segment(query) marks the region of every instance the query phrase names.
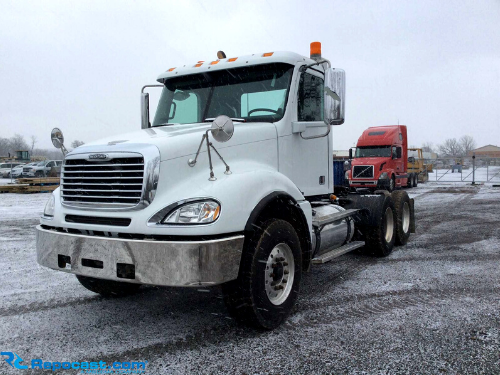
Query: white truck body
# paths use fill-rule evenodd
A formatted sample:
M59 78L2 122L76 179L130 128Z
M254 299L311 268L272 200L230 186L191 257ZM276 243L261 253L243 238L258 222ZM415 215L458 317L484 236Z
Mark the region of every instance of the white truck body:
M338 254L360 247L363 243L351 244L355 225L349 218L357 212L330 203L330 195L333 191L332 138L329 128L336 118L338 124L343 123L344 88L343 71L332 69L325 63L289 52L277 52L270 54L257 54L170 69L157 78L163 85L172 80L192 79L218 71L238 72L238 68L278 64L289 67L290 76L283 107L273 112L282 113L282 118L271 121L242 121L234 119L234 134L225 144L211 141L230 168L231 174L226 174L225 164L211 151L214 177L209 179L209 155L201 139L212 127L212 121L151 127L86 144L67 154L62 168L61 187L55 191L37 230L38 261L41 265L86 277L128 283L179 286L215 285L241 279L245 253L251 234L260 229L262 215L273 215L291 223L298 235L302 257L294 260L307 270L317 251L337 249ZM322 98L326 121L322 118L299 121L298 110L300 77L307 74L310 80L323 83L324 77L330 75L342 81L331 87L339 102L333 104ZM211 201L219 204L218 218L214 222L203 224L164 223L168 215L183 204L198 201ZM294 272L284 257L276 266L269 263L273 257L269 254L268 264L280 269L281 275ZM283 299L278 287L287 291L286 278L283 283L273 282L277 291L274 301L268 289L272 306ZM200 145L200 152L195 165L190 165ZM327 116L333 113L335 117L328 125ZM273 329L273 324L260 324ZM247 111L251 112L247 95ZM276 73L270 85L275 85ZM99 173L107 177L98 180ZM254 120L248 112L247 120Z

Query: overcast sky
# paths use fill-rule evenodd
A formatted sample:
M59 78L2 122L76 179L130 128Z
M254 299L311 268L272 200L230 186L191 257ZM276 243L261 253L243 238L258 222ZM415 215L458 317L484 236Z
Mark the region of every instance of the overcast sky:
M37 147L50 148L50 130L54 127L62 128L68 144L77 138L86 142L106 136L140 128L139 96L142 85L153 83L158 75L170 67L216 58L216 52L221 49L232 56L271 51L292 51L308 56L310 41L322 41L323 56L331 60L333 66L345 69L347 77L346 123L334 128L334 149L346 149L353 145L363 130L371 125L408 124L410 145L418 146L427 141L437 144L449 137L472 135L479 145L500 144L500 0L438 1L278 1L124 1L0 1L0 137L9 137L16 133L39 138Z

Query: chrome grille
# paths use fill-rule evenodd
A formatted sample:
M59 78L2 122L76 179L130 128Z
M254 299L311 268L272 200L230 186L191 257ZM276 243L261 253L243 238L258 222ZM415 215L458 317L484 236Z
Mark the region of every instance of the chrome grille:
M140 154L128 153L125 157L117 153L106 160L90 160L84 156L75 156L66 160L62 168L61 179L61 196L64 204L71 206L88 206L125 208L137 206L141 202L144 178L144 157Z
M353 169L353 178L372 178L374 177L374 173L373 166L369 166L363 165L365 166L354 166Z

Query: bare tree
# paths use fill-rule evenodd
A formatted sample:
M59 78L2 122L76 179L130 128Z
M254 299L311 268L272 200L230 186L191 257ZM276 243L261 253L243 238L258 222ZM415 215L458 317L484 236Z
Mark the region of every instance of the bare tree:
M466 156L470 154L472 154L472 152L476 147L476 143L473 137L468 135L464 135L466 136L461 137L459 142L463 152Z
M444 143L440 145L439 146L439 152L444 156L455 157L464 155L463 154L463 150L461 145L459 141L458 142L456 138L449 138L451 139L446 139Z
M80 146L84 145L84 142L79 140L74 140L71 144L72 147L75 148L79 147Z
M10 149L11 155L14 155L15 151L19 151L23 150L25 151L29 150L29 146L22 135L18 134L16 134L12 137L11 137L9 141L10 145Z
M0 156L8 156L8 154L10 151L10 143L9 139L5 138L0 138Z
M37 141L37 140L36 136L32 135L31 138L31 143L30 154L34 153L33 152L33 150Z
M422 148L421 146L423 152L434 152L434 147L432 142L426 142L422 144Z

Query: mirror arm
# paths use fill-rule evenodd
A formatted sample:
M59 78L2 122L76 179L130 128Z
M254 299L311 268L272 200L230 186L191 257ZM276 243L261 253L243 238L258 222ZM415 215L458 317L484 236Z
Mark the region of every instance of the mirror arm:
M304 137L301 132L300 134L301 138L305 140L319 138L325 137L325 136L329 135L331 129L330 125L327 125L327 129L326 133L318 135L308 137Z
M307 69L317 65L324 64L322 63L327 63L329 69L330 67L331 69L331 64L329 60L327 59L323 59L319 60L314 63L307 65L305 65L301 66L300 71L303 72L307 70Z
M146 85L142 87L141 92L142 93L144 93L145 88L152 87L164 87L164 85L159 85L153 84L155 85Z

